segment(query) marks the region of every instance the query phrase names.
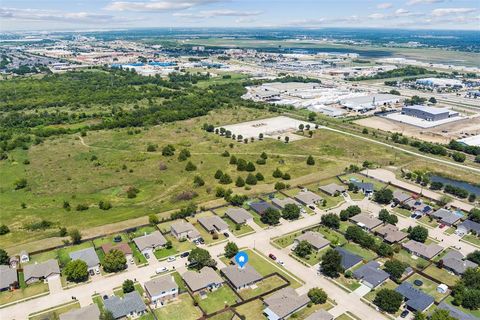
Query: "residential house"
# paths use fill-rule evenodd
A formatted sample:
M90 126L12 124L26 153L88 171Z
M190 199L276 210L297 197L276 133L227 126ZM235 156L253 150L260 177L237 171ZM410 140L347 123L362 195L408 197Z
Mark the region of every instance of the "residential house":
M23 249L20 253L20 262L22 263L26 263L30 261L30 258L28 252L24 250Z
M346 188L343 186L339 185L335 183L331 183L331 184L320 186L319 189L320 190L331 196L335 196L346 191Z
M477 268L478 264L468 260L465 260L465 258L461 252L455 250L451 250L446 254L442 257L441 261L443 261L443 268L444 268L458 275L462 275L466 270L468 268Z
M329 241L323 237L320 233L311 231L306 231L306 232L300 235L294 239L294 243L293 248L297 246L301 241L306 241L312 246L314 250L318 251L326 247L330 244L330 241Z
M81 260L85 262L87 264L88 270L94 270L98 268L100 264L100 260L99 260L98 256L93 247L88 247L90 248L87 248L72 252L69 255L72 260Z
M296 201L297 201L303 205L308 206L316 205L322 202L323 198L318 195L317 194L307 190L308 191L301 191L294 197Z
M390 224L386 224L386 225L379 228L375 230L375 233L383 237L384 240L389 243L397 243L405 239L408 235L407 233L400 230L395 226Z
M7 265L0 265L0 291L8 290L18 285L18 278L17 271L15 268L11 268Z
M360 227L366 230L370 231L375 228L381 225L383 222L377 218L374 217L366 213L360 213L350 218L351 221L355 223Z
M413 210L417 215L421 215L428 214L432 209L429 205L425 204L422 200L413 198L406 201L401 206L409 210Z
M214 215L215 216L202 217L198 218L198 222L210 233L216 233L214 232L221 233L226 232L228 229L228 224L222 219L218 216Z
M123 253L128 261L133 258L133 252L130 246L126 243L114 244L110 243L106 243L101 246L102 249L105 254L109 253L112 250L117 250Z
M453 212L449 210L442 208L441 208L436 211L429 213L430 216L437 219L441 223L448 226L452 226L453 225L461 219L461 216L456 214Z
M166 275L161 277L145 282L145 291L150 300L152 304L162 306L169 301L177 298L179 293L179 288L172 275Z
M134 318L138 317L147 313L147 307L139 293L136 291L131 291L133 292L126 293L123 298L116 296L112 296L104 300L104 305L106 310L110 311L115 319L126 318Z
M344 270L347 270L357 265L363 261L362 257L359 256L352 253L341 247L337 247L333 250L338 251L342 258L341 263Z
M260 201L258 202L254 202L249 204L250 208L255 212L260 215L263 215L266 210L270 208L271 209L277 210L278 209L271 204L265 201Z
M247 288L252 286L256 283L262 280L263 278L251 265L247 264L245 267L241 268L237 265L231 265L221 269L221 272L234 288L238 291L242 289Z
M141 253L145 255L146 254L152 255L154 251L163 247L166 245L167 241L163 235L158 230L149 234L135 238L134 237L133 241Z
M393 199L394 203L401 205L411 199L411 195L399 190L395 190L393 193Z
M409 310L415 311L422 312L426 310L433 304L435 299L431 296L425 293L414 287L411 283L407 282L404 282L394 290L399 293L403 296L406 301L406 305Z
M78 320L99 319L100 317L100 310L96 303L77 309L61 314L60 313L59 319L62 320Z
M279 209L284 209L287 204L293 204L297 206L300 206L300 204L294 200L288 197L283 199L275 198L274 198L271 200L273 205L274 205Z
M408 251L413 254L424 258L428 260L432 259L435 256L440 253L443 249L443 247L439 245L434 243L428 244L428 245L423 243L412 240L407 241L409 242L403 243L402 244L403 248L404 248Z
M471 314L468 314L449 304L443 301L437 306L437 309L447 310L449 313L450 317L452 317L459 320L478 320L478 317L475 316Z
M466 220L459 225L458 226L456 232L457 235L462 236L467 234L471 232L477 235L480 235L480 223L475 222L471 220Z
M357 181L351 181L351 182L356 188L367 196L373 194L374 190L374 186L373 183L368 183Z
M60 276L60 270L57 260L51 259L41 263L25 265L23 268L24 278L26 284L30 284L38 281L45 280L47 281L56 277Z
M334 318L334 316L327 311L320 309L312 314L306 318L304 319L307 320L333 320Z
M232 220L235 224L244 224L253 221L253 217L248 211L243 208L230 208L225 212L226 216Z
M267 298L264 299L265 308L263 311L264 315L266 315L269 320L274 320L285 319L294 313L303 308L311 301L306 294L300 295L291 287L287 287L276 292Z
M369 288L373 289L380 285L384 282L389 278L389 274L380 268L380 264L376 261L371 261L352 272L353 276L364 284Z
M197 239L201 236L198 230L196 230L194 226L190 223L183 221L178 221L180 222L176 222L171 225L171 233L179 240L184 239L188 239L192 241Z
M11 268L16 268L20 266L20 256L18 255L12 255L9 260L9 264Z
M215 271L215 270L210 267L204 267L199 271L188 271L183 274L182 273L182 277L189 289L193 292L208 290L214 291L220 287L224 281Z

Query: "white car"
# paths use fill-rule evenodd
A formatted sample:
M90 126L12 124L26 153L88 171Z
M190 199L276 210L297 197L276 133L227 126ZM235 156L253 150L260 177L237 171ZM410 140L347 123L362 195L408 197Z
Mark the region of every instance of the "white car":
M132 257L130 260L130 264L134 264L134 259Z
M100 272L99 268L96 268L95 271L96 274L100 274Z
M157 273L155 274L158 274L163 273L168 271L168 268L166 267L161 267L157 268L155 272Z
M173 256L169 256L171 257L168 257L167 261L170 262L172 262L176 260L177 259Z
M284 266L284 262L281 260L277 260L277 262L279 265Z

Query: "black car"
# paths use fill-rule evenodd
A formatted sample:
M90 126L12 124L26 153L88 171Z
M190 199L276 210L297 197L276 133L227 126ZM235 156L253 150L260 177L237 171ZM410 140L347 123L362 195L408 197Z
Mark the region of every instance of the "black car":
M181 254L180 257L183 258L188 257L189 256L189 252L185 252Z
M93 270L89 270L89 272L90 276L94 276L94 274L95 274Z
M224 232L223 234L227 239L229 237L229 233L228 232Z
M408 310L404 310L401 314L400 316L401 318L405 318L409 313L409 311Z

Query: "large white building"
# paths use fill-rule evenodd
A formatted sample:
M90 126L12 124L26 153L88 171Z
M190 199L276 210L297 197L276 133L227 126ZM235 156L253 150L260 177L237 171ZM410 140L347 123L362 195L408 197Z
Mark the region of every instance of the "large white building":
M392 105L400 102L404 100L401 96L389 94L373 94L369 95L361 96L357 97L347 98L340 101L341 105L350 110L359 112L363 112L376 109L375 107Z
M463 87L462 81L458 80L459 79L439 78L423 78L421 79L417 79L416 82L417 85L421 85L431 87L441 88L448 87Z

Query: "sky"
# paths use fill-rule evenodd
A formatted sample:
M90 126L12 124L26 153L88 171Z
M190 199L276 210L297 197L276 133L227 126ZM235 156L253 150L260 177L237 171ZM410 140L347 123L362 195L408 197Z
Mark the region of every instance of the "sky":
M365 0L190 0L0 0L0 32L27 30L91 30L166 27L194 27L198 28L219 27L254 27L277 28L285 27L308 28L343 27L368 27L375 28L480 30L480 0L395 0L389 1Z

